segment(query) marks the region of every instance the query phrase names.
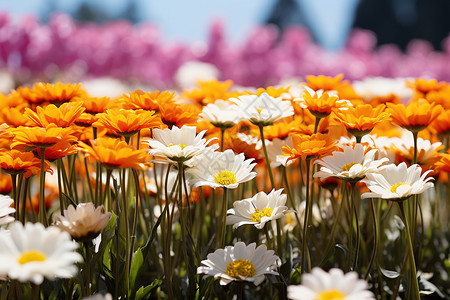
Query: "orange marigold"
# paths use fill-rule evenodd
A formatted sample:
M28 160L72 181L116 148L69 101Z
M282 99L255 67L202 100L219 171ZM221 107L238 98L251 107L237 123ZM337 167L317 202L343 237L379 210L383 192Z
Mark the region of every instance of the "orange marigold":
M359 105L355 107L350 107L346 110L336 110L334 119L345 126L345 127L351 134L356 135L360 135L363 133L368 133L379 123L386 119L390 114L384 111L386 106L382 105L378 105L376 108L369 104Z
M94 115L98 113L102 113L106 111L110 107L111 103L111 101L109 97L82 97L81 102L85 108L86 108L85 113L90 113L88 114Z
M29 177L33 174L38 175L40 174L40 167L41 163L40 159L36 158L31 152L24 152L16 150L11 150L4 152L0 153L0 168L5 172L9 174L15 175L23 173L25 177ZM44 167L45 171L53 174L53 172L48 161L45 161Z
M34 92L37 96L38 102L60 103L72 101L77 100L82 97L86 96L86 92L81 89L81 83L75 84L64 84L57 82L56 84L44 83L36 83L33 87Z
M147 154L144 150L137 150L123 141L116 139L101 137L94 141L91 141L92 147L82 142L79 142L79 150L86 153L86 156L98 161L107 168L112 169L121 168L144 169L146 164L150 160Z
M316 91L319 90L329 91L333 90L337 90L342 83L342 80L344 76L343 74L339 74L334 77L321 75L317 76L310 75L306 76L306 81L307 79L306 85L312 89Z
M257 95L259 96L264 93L266 93L271 96L275 98L282 97L282 99L290 99L291 97L291 95L289 93L289 87L282 87L276 88L272 86L270 86L265 89L263 88L258 88L256 92Z
M315 116L319 118L323 118L328 116L334 109L347 106L347 102L344 100L339 100L338 96L331 94L331 95L327 92L322 93L318 92L316 93L308 91L305 91L302 97L298 98L300 102L300 107L306 108Z
M193 105L187 104L182 104L164 103L160 105L160 114L162 122L169 128L172 128L174 125L180 128L184 125L196 125L198 118L199 113L202 112L198 108Z
M45 154L45 159L51 162L69 155L76 154L78 149L76 144L73 144L66 141L60 141L54 145L47 148L46 147ZM36 157L40 158L41 156L41 149L36 147L33 151Z
M0 114L1 116L2 121L13 127L26 126L33 126L33 124L29 118L24 115L25 105L19 105L21 106L13 107L6 107L2 109Z
M65 128L71 126L77 119L85 110L82 103L78 102L74 103L65 103L58 107L52 103L44 108L40 107L37 107L35 112L28 108L25 108L25 116L28 117L35 126L45 127L50 124L54 124L59 127Z
M20 150L26 149L31 150L37 147L39 148L52 146L61 141L65 141L71 143L76 142L76 137L72 135L73 130L69 128L60 128L53 124L51 124L45 127L21 127L10 129L14 136L12 141L11 148L16 148Z
M428 127L430 131L439 135L445 135L450 134L450 110L444 110Z
M205 81L199 80L198 83L199 88L194 89L189 91L183 91L182 97L192 100L196 103L204 105L215 102L215 100L221 99L225 100L232 97L236 97L238 93L229 91L234 82L230 80L224 81L219 81L215 80Z
M175 92L163 91L161 92L157 90L154 92L144 92L141 90L136 90L133 92L129 93L129 95L124 95L118 100L123 102L122 107L125 109L138 109L159 111L159 103L174 103Z
M108 109L105 113L97 114L98 120L92 124L95 127L109 129L114 131L114 133L127 137L129 137L137 133L140 129L160 127L162 122L157 114L156 116L154 111L137 110L115 109Z
M406 107L402 104L392 104L388 103L387 106L388 107L387 112L391 113L391 117L394 123L399 126L407 129L413 132L417 132L424 129L440 115L443 110L442 105L437 105L431 104L424 99L420 99L411 103Z
M412 82L407 80L406 85L411 88L414 89L416 95L414 97L415 99L422 98L428 93L432 91L438 91L445 87L447 83L443 82L439 82L435 79L428 80L423 78L417 78Z
M319 133L311 135L293 135L293 148L286 146L282 147L283 154L290 156L289 160L298 158L305 159L311 159L316 158L320 156L328 154L339 149L335 140L333 140L330 136Z

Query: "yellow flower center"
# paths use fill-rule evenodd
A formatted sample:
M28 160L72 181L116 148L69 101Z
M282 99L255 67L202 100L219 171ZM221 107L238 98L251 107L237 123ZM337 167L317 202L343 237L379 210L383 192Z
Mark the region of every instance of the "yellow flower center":
M28 263L31 262L41 262L46 260L46 258L45 254L37 250L30 250L22 253L22 255L18 258L18 262L23 265Z
M267 207L262 210L262 211L258 209L255 209L255 211L252 215L251 218L252 222L261 222L261 218L264 217L270 217L272 213L273 209L269 207Z
M237 259L237 260L232 261L227 265L226 270L226 274L231 277L238 279L241 278L238 276L247 277L252 277L255 275L256 271L255 267L254 267L253 263L248 260Z
M257 110L258 114L262 114L261 113L263 109L262 108L258 108Z
M392 186L390 190L392 193L396 193L396 191L398 187L403 185L407 185L411 186L410 184L406 183L399 183L392 185Z
M347 164L346 164L341 168L341 172L348 171L349 171L352 166L358 164L357 162L352 162Z
M230 171L221 171L216 175L214 179L215 183L223 185L227 185L234 184L237 182L237 179L234 172Z
M345 295L341 292L338 290L335 289L331 290L327 290L319 293L317 297L313 300L334 300L345 299L346 297L346 295Z
M181 148L182 150L186 147L188 146L184 144L178 144ZM171 143L170 145L169 143L169 147L173 146L175 145Z

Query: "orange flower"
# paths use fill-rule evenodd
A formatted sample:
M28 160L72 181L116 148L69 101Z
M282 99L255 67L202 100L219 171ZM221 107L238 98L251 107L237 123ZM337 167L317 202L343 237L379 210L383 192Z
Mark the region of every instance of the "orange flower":
M380 105L376 107L373 107L369 104L365 104L354 107L350 107L346 110L339 110L335 111L335 120L343 124L348 131L356 136L360 132L364 132L368 133L379 123L386 119L390 114L384 111L385 107L384 105Z
M75 120L74 124L81 127L88 127L92 126L92 124L98 120L98 118L88 113L83 113Z
M411 103L406 107L402 104L392 104L388 103L387 106L388 107L387 112L391 113L391 117L394 123L399 126L407 129L413 132L417 132L424 129L440 115L443 110L442 106L438 105L434 105L429 103L424 99L420 99Z
M159 116L154 114L154 111L136 110L114 109L108 109L105 113L97 114L98 120L92 124L95 127L108 129L113 130L116 134L121 135L127 137L131 136L135 134L140 130L146 128L151 128L160 127L161 123Z
M69 128L58 128L55 124L51 124L45 127L20 127L11 129L11 131L14 135L13 141L10 148L16 148L20 150L25 148L32 149L36 148L49 147L54 145L60 141L65 141L71 143L76 142L76 137L71 134L74 131Z
M0 172L0 194L5 195L10 194L13 188L12 185L12 180L11 176L4 174Z
M319 134L307 135L293 135L293 148L286 146L282 147L283 154L290 156L289 160L298 158L305 159L310 159L319 157L319 156L328 154L339 149L337 146L335 141L329 136L324 134L318 133Z
M450 107L450 86L447 86L437 91L432 91L428 92L425 96L426 100L430 102L431 103L438 104L442 105L445 109L449 109Z
M310 75L306 76L307 83L306 84L307 86L316 91L321 89L325 91L337 90L342 83L342 80L344 76L343 74L339 74L334 77L326 76L322 75L316 76Z
M98 113L102 113L106 111L107 108L110 108L111 102L109 97L82 97L81 102L85 108L86 108L85 113L90 113L88 114L94 115Z
M2 121L12 126L12 127L27 126L32 126L33 124L30 120L30 119L25 116L23 112L24 112L25 105L20 105L22 106L12 107L6 107L1 110L1 117Z
M87 95L85 91L81 89L81 83L77 84L63 84L59 82L55 84L43 83L38 83L33 86L33 89L39 101L40 102L59 103L68 102Z
M153 93L149 92L144 92L141 90L137 90L135 91L128 94L130 95L124 95L118 100L123 102L123 109L140 109L152 111L159 111L159 103L174 103L175 92L165 91L161 92L157 90Z
M129 146L126 142L115 139L101 137L92 142L92 147L82 142L79 143L79 150L85 152L87 157L90 157L103 164L107 168L111 169L120 168L144 169L146 164L149 160L147 153L143 150L136 150L131 146Z
M28 87L18 87L16 91L12 93L13 97L17 97L15 96L18 95L26 102L36 104L44 102L45 100L39 97L40 96L36 93L35 89Z
M59 193L58 189L54 186L48 185L46 182L45 186L45 190L44 205L46 210L50 209L50 208L55 200L59 198ZM39 191L38 191L31 200L32 207L35 212L38 213L40 208L39 203L40 205L40 198ZM26 204L26 209L29 213L31 210L29 201L27 201Z
M190 91L184 91L182 95L183 99L184 98L190 99L197 103L204 105L215 102L215 100L221 99L225 100L232 97L236 97L238 93L229 91L230 87L233 85L233 81L229 80L223 82L215 80L205 81L199 80L198 82L199 88L194 89Z
M372 97L368 103L375 107L381 104L391 103L396 104L400 104L401 102L401 100L397 95L393 94L387 94L389 95L380 96L376 96Z
M438 91L446 86L446 82L439 82L435 79L428 80L423 78L419 78L414 80L414 82L406 81L406 85L411 88L415 90L415 99L422 98L428 93L432 91Z
M76 144L72 144L66 141L60 141L54 145L47 148L46 147L45 154L45 159L51 162L69 155L76 154L78 149ZM33 151L36 157L40 158L41 156L41 149L37 148L36 147Z
M429 126L429 130L434 133L438 134L442 134L445 135L450 133L450 110L444 110Z
M37 175L40 174L40 159L36 158L31 152L24 152L16 150L13 150L1 153L0 154L0 167L6 173L15 175L23 173L25 177L29 177L33 174ZM53 172L48 161L46 161L44 167L45 171L53 174Z
M263 129L264 138L271 141L276 138L280 139L284 139L288 137L292 132L298 132L298 129L306 127L306 125L300 123L300 119L297 119L290 122L278 122L274 124L269 126L265 126ZM252 129L252 136L259 136L259 129Z
M303 95L300 99L300 106L303 108L307 108L315 117L323 118L327 116L331 113L333 109L342 107L347 106L346 101L340 101L338 97L334 95L330 95L330 94L326 92L322 93L312 93L306 90Z
M275 88L272 86L270 86L265 89L263 88L258 88L256 92L256 95L260 96L261 94L266 93L271 96L275 98L282 97L283 95L283 99L285 99L291 98L291 97L289 93L289 87L285 87Z
M58 107L53 104L48 105L44 108L40 107L36 107L37 113L28 108L25 108L25 116L27 116L35 126L45 127L50 124L54 124L59 127L66 128L73 124L77 119L84 111L85 109L80 102L75 103L65 103Z
M186 104L182 105L170 103L164 103L160 105L160 114L162 122L169 128L172 128L174 125L180 128L184 125L196 125L198 118L198 116L201 111L193 105Z
M229 132L225 137L224 142L224 150L229 149L233 150L235 154L243 153L246 159L253 158L257 164L264 162L264 157L260 149L257 149L257 144L250 141L250 136L248 141L246 141L240 138L236 133Z
M448 153L441 153L439 157L439 159L434 165L434 167L436 171L450 173L450 154Z

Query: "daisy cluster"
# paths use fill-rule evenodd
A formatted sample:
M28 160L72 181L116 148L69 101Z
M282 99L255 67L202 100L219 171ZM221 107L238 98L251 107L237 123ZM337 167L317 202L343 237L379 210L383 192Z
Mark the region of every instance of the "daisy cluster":
M448 277L449 266L448 221L450 214L448 174L450 170L450 83L433 79L397 79L373 78L350 82L341 74L334 76L308 76L295 82L262 88L242 87L231 81L206 80L197 82L195 88L173 91L132 91L115 98L92 96L81 84L43 83L19 87L8 94L0 94L0 257L1 291L13 297L92 299L170 299L223 298L230 294L251 299L382 299L393 298L418 299L423 295L449 296Z
M370 31L354 30L350 35L346 46L337 53L331 53L316 44L307 29L300 27L292 27L280 32L273 26L257 26L239 47L226 39L222 25L218 23L212 24L207 42L201 47L178 43L170 43L161 38L161 33L154 24L146 23L135 26L125 21L121 21L98 25L78 23L69 16L61 14L52 16L47 23L40 23L36 18L28 17L16 22L9 15L3 13L0 17L0 46L2 50L0 60L19 82L46 80L63 77L79 82L87 77L109 76L127 81L132 78L141 82L163 88L177 85L183 87L190 82L195 74L204 73L222 78L231 79L238 84L243 85L261 86L270 83L274 84L282 79L313 74L332 75L342 71L350 80L358 80L369 76L402 77L410 76L414 77L429 76L442 80L450 80L447 62L450 54L449 39L443 41L444 52L434 51L428 42L417 40L411 42L404 53L395 45L386 45L376 48L376 37ZM188 63L193 61L212 64L208 67L190 68Z

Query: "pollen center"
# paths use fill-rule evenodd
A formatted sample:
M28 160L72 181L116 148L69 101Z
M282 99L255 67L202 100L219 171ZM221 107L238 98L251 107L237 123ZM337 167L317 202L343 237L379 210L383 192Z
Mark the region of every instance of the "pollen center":
M230 171L221 171L216 175L214 179L215 183L223 185L235 184L237 181L237 179L234 172Z
M23 252L19 258L18 257L18 262L23 265L32 262L41 262L46 260L46 258L45 254L37 250L30 250Z
M188 146L184 144L178 144L181 148L182 150L186 147ZM173 146L175 145L171 143L170 145L169 143L169 147Z
M252 215L251 218L252 222L261 222L261 218L264 217L270 217L272 213L273 209L269 207L267 207L262 210L262 211L258 209L255 209L255 211Z
M352 166L358 164L357 162L353 162L346 164L343 166L342 165L341 172L348 171L349 171Z
M410 184L406 183L399 183L392 185L392 186L390 190L392 193L396 193L396 191L398 187L403 185L407 185L411 186Z
M332 290L328 290L320 292L314 300L334 300L345 299L346 297L346 295L345 295L341 292L338 290L334 289Z
M262 108L258 108L257 110L258 114L262 114L261 113L263 109Z
M238 276L246 277L246 278L255 276L256 270L253 264L253 263L248 260L237 259L227 264L226 270L226 274L231 277L238 279L241 278Z

